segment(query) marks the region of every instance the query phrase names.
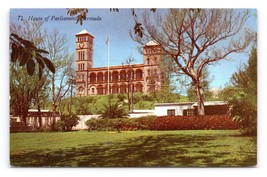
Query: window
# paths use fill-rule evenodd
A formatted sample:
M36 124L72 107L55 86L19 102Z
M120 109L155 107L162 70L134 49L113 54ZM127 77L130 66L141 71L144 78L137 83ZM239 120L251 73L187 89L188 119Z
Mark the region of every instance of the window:
M95 88L92 88L92 94L96 93L95 92Z
M82 59L83 61L85 57L84 56L84 51L82 51Z
M157 65L158 61L157 57L154 57L154 61Z
M150 69L147 69L147 75L150 76L151 76Z
M175 116L175 109L168 109L167 112L167 116Z
M78 60L81 60L79 61L84 60L85 60L85 52L83 51L78 51Z

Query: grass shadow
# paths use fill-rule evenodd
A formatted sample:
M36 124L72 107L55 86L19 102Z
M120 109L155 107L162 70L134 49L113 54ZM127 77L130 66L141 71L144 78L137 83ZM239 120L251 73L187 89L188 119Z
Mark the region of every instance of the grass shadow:
M214 141L219 137L214 136L200 135L173 135L148 136L141 136L137 138L132 138L124 141L113 143L105 143L75 147L75 148L60 149L53 151L49 149L27 152L19 154L11 154L10 157L11 165L17 167L201 167L250 166L256 165L256 152L247 152L240 150L240 152L232 152L230 145L214 145ZM229 148L229 152L224 150ZM222 148L221 152L218 148Z

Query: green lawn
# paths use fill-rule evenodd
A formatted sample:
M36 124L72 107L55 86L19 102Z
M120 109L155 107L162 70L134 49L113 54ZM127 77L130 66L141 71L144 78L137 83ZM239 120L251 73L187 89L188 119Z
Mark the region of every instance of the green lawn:
M238 131L206 130L195 130L193 131L133 131L119 133L113 132L88 132L84 131L51 133L11 133L10 138L10 157L11 165L24 167L33 166L43 166L64 167L68 166L75 167L197 167L216 166L220 167L229 166L255 166L257 162L256 138L239 136Z

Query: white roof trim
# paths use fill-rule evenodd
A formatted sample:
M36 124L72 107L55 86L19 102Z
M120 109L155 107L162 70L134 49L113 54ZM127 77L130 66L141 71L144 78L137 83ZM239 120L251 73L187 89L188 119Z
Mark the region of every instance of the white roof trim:
M28 112L38 112L38 109L29 109ZM43 110L42 108L41 112L50 112L50 110Z
M204 102L204 106L209 106L222 105L227 105L227 102L221 101L212 101L208 102ZM197 106L197 103L194 103L193 106Z
M75 34L77 35L88 34L92 36L86 29L85 29L80 32Z
M154 106L173 106L188 105L192 105L195 103L191 102L181 102L177 103L155 103Z
M159 43L155 41L150 41L144 46L154 46L159 45Z

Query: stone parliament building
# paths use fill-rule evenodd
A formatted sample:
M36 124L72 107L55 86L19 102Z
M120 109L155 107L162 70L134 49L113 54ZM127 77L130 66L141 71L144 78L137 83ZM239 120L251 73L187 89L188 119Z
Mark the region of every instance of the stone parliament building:
M76 96L86 96L112 94L124 93L133 92L140 92L146 94L151 92L155 92L161 89L163 81L163 73L161 72L160 61L163 55L162 49L158 43L153 41L148 42L147 44L143 46L143 54L144 64L130 64L115 66L94 68L93 65L94 60L93 57L94 47L93 43L94 37L88 31L84 30L76 34Z

